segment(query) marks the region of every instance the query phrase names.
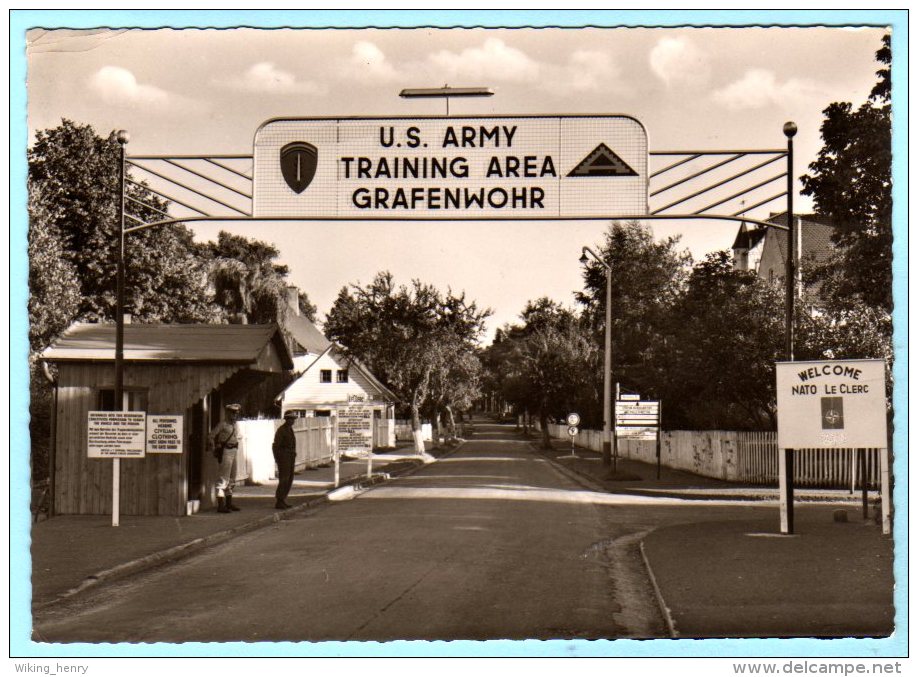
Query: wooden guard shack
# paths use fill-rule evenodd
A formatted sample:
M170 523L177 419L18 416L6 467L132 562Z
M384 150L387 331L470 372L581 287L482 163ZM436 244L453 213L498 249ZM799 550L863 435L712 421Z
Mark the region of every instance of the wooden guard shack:
M275 417L279 414L273 399L291 382L293 365L289 349L277 325L175 325L127 324L124 336L124 409L155 415L183 415L182 453L148 453L142 458L121 459L120 510L124 515L185 515L189 501L198 500L202 509L213 505L212 488L217 466L207 449L207 434L223 415L223 405L232 402L242 404L242 417ZM88 411L116 410L114 399L114 324L75 324L42 353L42 359L56 366L51 475L54 514L111 514L112 503L112 460L88 458Z

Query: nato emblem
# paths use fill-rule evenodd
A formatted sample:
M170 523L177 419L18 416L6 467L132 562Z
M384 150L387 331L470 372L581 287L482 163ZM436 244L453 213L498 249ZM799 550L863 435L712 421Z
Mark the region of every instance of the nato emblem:
M315 175L317 164L317 148L307 142L292 142L282 147L280 151L280 165L283 176L287 184L295 193L300 194L308 187Z
M822 423L822 429L844 429L843 401L843 397L821 397Z

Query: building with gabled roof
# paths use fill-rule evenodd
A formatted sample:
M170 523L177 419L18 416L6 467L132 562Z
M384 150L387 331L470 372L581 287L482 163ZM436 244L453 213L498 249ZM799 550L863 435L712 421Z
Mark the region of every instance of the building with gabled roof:
M788 245L788 234L786 230L761 226L749 228L743 221L732 246L734 266L737 270L753 270L762 278L771 281L783 279L785 275ZM836 251L832 239L834 229L829 219L819 215L809 214L796 217L796 230L798 259L805 268L826 263ZM768 221L780 225L787 225L787 213L771 214ZM809 295L818 297L819 291L818 285L810 285L804 292Z
M126 324L124 334L124 409L154 415L181 416L180 453L147 453L141 458L124 459L120 466L120 512L126 515L186 515L189 500L208 508L213 503L210 490L217 472L216 461L206 451L208 433L222 417L225 403L240 403L243 417L276 416L275 396L292 380L293 358L278 325L156 324ZM55 514L110 514L112 505L112 464L109 459L88 458L88 412L115 410L114 389L115 325L79 323L72 325L40 355L40 359L55 367L51 470L52 510Z
M397 398L366 366L345 354L341 347L327 339L313 322L299 313L291 292L285 327L293 347L296 378L277 398L282 412L293 411L303 417L323 416L336 417L340 408L355 400L360 400L368 404L374 411L374 442L377 447L394 447L394 408Z

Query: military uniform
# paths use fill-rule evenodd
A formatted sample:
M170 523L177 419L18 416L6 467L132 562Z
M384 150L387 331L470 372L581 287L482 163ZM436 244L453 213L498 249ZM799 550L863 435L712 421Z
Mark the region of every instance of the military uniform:
M284 416L285 423L277 429L272 448L278 471L278 484L275 496L276 500L275 509L282 509L291 507L285 501L292 485L296 458L296 441L292 426L295 416L289 413Z
M238 507L233 505L232 498L237 469L236 462L239 443L238 429L235 419L241 408L237 405L226 405L227 412L234 412L232 420L222 421L213 428L210 437L211 446L219 465L218 476L215 485L219 512L239 511Z

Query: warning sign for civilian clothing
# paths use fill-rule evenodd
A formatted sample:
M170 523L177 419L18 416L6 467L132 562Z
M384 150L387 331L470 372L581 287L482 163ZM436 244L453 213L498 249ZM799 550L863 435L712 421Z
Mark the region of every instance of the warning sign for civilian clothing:
M887 444L887 416L885 390L885 362L881 360L826 360L776 363L778 433L778 448L885 448Z
M112 411L89 411L88 416L87 437L89 458L141 458L145 456L146 413L142 412Z
M183 415L151 415L147 417L146 430L146 453L170 453L179 454L183 453Z

